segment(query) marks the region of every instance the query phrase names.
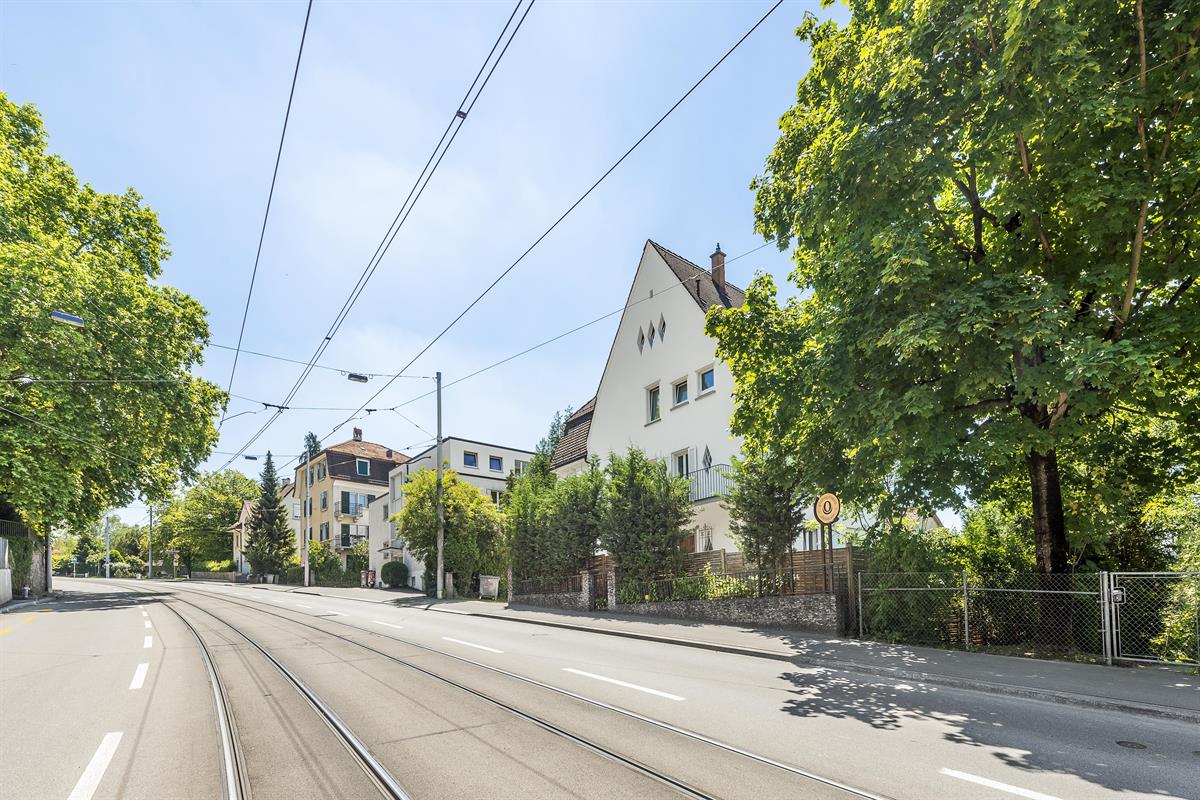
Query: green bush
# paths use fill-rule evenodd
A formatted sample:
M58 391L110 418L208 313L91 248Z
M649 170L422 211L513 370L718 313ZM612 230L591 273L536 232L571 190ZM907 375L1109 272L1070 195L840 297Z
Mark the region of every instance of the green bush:
M299 585L303 583L303 566L296 564L291 564L286 567L284 578L284 583L291 585Z
M408 566L403 561L397 560L384 562L381 572L380 579L390 587L407 586L408 582L409 572Z
M28 582L31 574L34 543L33 538L21 536L15 536L8 540L9 558L11 569L11 580L14 594L18 594Z

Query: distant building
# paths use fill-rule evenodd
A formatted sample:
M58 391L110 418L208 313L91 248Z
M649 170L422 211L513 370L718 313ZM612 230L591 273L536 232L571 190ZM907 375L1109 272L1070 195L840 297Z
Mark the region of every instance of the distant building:
M436 469L436 444L393 469L388 476L388 491L371 502L369 510L370 550L370 568L376 570L377 579L381 580L382 566L389 561L402 560L408 567L410 588L424 590L425 565L397 536L396 525L388 519L402 509L404 502L404 486L419 470ZM535 454L530 451L453 437L443 438L443 464L456 472L460 479L475 486L498 507L509 474L522 474ZM470 576L457 577L459 589Z
M234 571L243 574L250 574L250 565L245 556L245 548L248 541L251 516L256 506L256 501L243 501L236 521L227 529L233 536L233 557ZM285 478L279 488L279 495L281 502L287 513L287 518L298 543L299 540L301 509L299 500L294 499L295 483L290 479ZM297 548L297 556L301 552Z
M296 466L293 492L301 507L297 535L297 554L303 553L303 536L311 542L319 541L328 543L338 555L344 567L354 542L369 540L367 510L370 502L387 492L389 472L408 460L406 456L383 445L364 441L361 429L355 428L351 440L324 449L310 458L307 466L302 462Z

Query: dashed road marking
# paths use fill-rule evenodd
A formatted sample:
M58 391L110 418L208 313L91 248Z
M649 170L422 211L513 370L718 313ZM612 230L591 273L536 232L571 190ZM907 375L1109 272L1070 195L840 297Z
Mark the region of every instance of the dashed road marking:
M1004 783L972 774L946 768L942 768L939 772L950 777L984 786L1031 800L1061 800L1054 796Z
M442 636L441 639L462 645L498 654L503 654L502 650L497 649L490 647L469 642L455 638Z
M133 690L141 689L144 683L148 670L149 665L147 661L138 665L136 669L128 689Z
M101 742L67 800L90 800L95 792L110 762L118 747L122 737L122 732L107 732Z
M143 648L147 649L151 648L153 643L153 637L150 635L146 635L144 638Z
M372 620L373 623L376 624L397 629L403 629L403 626L379 620Z
M152 625L151 621L147 619L147 620L144 621L144 627L147 629L151 629Z
M675 701L682 701L686 699L684 697L655 689L592 673L572 668L562 668L567 672L635 690L661 697Z

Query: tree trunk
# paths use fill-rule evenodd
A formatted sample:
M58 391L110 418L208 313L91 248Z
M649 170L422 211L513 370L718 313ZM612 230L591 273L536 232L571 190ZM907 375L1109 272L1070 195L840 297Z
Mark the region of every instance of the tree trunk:
M1044 453L1030 451L1027 455L1027 464L1030 477L1037 566L1039 573L1065 573L1067 569L1067 542L1059 476L1055 451L1051 449Z

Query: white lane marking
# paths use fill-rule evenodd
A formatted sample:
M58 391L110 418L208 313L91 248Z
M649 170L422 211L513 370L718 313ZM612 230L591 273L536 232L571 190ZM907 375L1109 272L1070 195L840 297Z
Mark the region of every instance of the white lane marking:
M95 792L122 738L122 732L108 732L104 736L100 744L67 800L90 800Z
M310 605L308 605L300 603L295 603L296 606L303 608L309 609L314 608Z
M383 621L377 620L372 620L372 623L402 630L403 626Z
M443 635L442 639L448 641L462 645L467 646L494 653L503 654L503 651L493 648L473 643L450 637L444 637Z
M152 624L148 619L144 621L144 626L147 630L152 628Z
M1061 800L1054 796L1023 788L963 772L946 768L942 768L940 772L945 775L1008 793L1031 800Z
M347 614L340 612L332 611L331 611L324 612L328 615L339 616L347 616Z
M136 669L129 688L131 690L141 689L144 683L148 670L149 664L144 662L139 664Z
M148 649L152 647L153 639L152 635L146 635L144 638L143 648Z
M141 611L143 617L148 617L148 612L144 610Z
M563 668L565 671L620 686L640 691L675 701L682 701L687 699L681 696L646 687L612 678L572 668Z

